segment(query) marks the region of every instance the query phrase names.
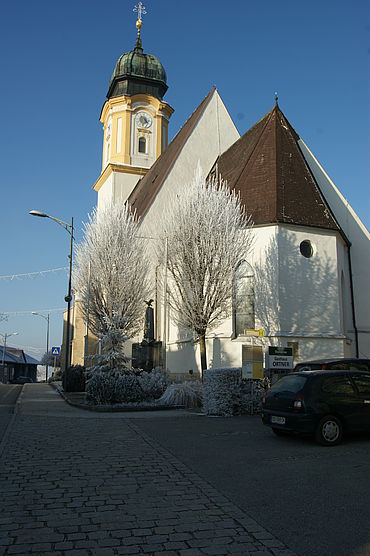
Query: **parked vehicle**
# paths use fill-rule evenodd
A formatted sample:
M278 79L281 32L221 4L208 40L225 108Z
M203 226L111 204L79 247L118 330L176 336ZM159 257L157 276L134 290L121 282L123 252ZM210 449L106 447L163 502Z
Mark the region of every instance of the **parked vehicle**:
M333 446L341 442L344 433L359 431L370 431L370 373L365 371L343 370L319 370L294 372L280 378L266 393L262 403L262 420L265 425L270 426L275 434L280 436L289 433L300 433L314 435L316 440L322 445Z
M11 384L19 384L32 383L34 382L32 378L30 377L22 376L18 376L10 381Z
M311 370L327 369L344 370L348 369L351 370L359 370L370 371L370 359L346 358L340 358L334 359L323 359L304 362L300 362L295 366L294 371Z

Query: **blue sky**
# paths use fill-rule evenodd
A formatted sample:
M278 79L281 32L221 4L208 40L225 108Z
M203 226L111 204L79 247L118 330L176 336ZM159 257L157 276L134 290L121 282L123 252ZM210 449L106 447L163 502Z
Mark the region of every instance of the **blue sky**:
M142 35L144 51L156 55L166 68L169 88L164 99L176 109L170 124L171 138L215 84L241 134L271 109L277 90L281 109L369 229L369 100L370 16L368 0L313 0L303 3L295 0L228 3L217 0L174 2L167 0L147 0ZM38 209L67 221L74 215L77 239L81 239L81 225L96 202L96 194L91 188L101 170L102 131L99 116L116 61L121 54L133 48L136 36L134 2L112 0L108 5L96 0L56 3L39 0L29 2L21 1L3 4L0 26L2 131L0 135L2 211L1 276L33 272L67 266L68 237L65 231L50 220L33 218L27 214L32 209ZM0 311L10 313L7 322L0 323L0 332L19 332L10 344L20 346L34 356L41 354L45 347L46 321L31 315L31 311L50 312L51 345L60 345L62 329L61 309L66 305L67 273L60 272L11 280L0 279Z

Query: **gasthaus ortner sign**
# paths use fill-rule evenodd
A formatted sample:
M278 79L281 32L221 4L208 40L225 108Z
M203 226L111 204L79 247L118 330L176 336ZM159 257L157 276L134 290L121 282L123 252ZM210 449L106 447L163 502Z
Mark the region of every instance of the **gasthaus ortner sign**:
M285 348L275 347L269 346L269 369L283 370L282 369L288 370L293 368L293 348Z

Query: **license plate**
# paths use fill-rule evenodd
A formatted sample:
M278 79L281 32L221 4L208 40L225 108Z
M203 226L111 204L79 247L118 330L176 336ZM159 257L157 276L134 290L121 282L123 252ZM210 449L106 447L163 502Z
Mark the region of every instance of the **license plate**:
M271 416L271 423L280 424L282 425L285 424L285 417L275 416Z

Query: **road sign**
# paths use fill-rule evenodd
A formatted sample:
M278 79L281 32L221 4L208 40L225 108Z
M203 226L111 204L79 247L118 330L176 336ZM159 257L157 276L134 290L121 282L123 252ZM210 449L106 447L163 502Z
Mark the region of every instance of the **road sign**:
M61 348L58 346L54 346L51 348L51 352L53 356L59 356L60 354Z

